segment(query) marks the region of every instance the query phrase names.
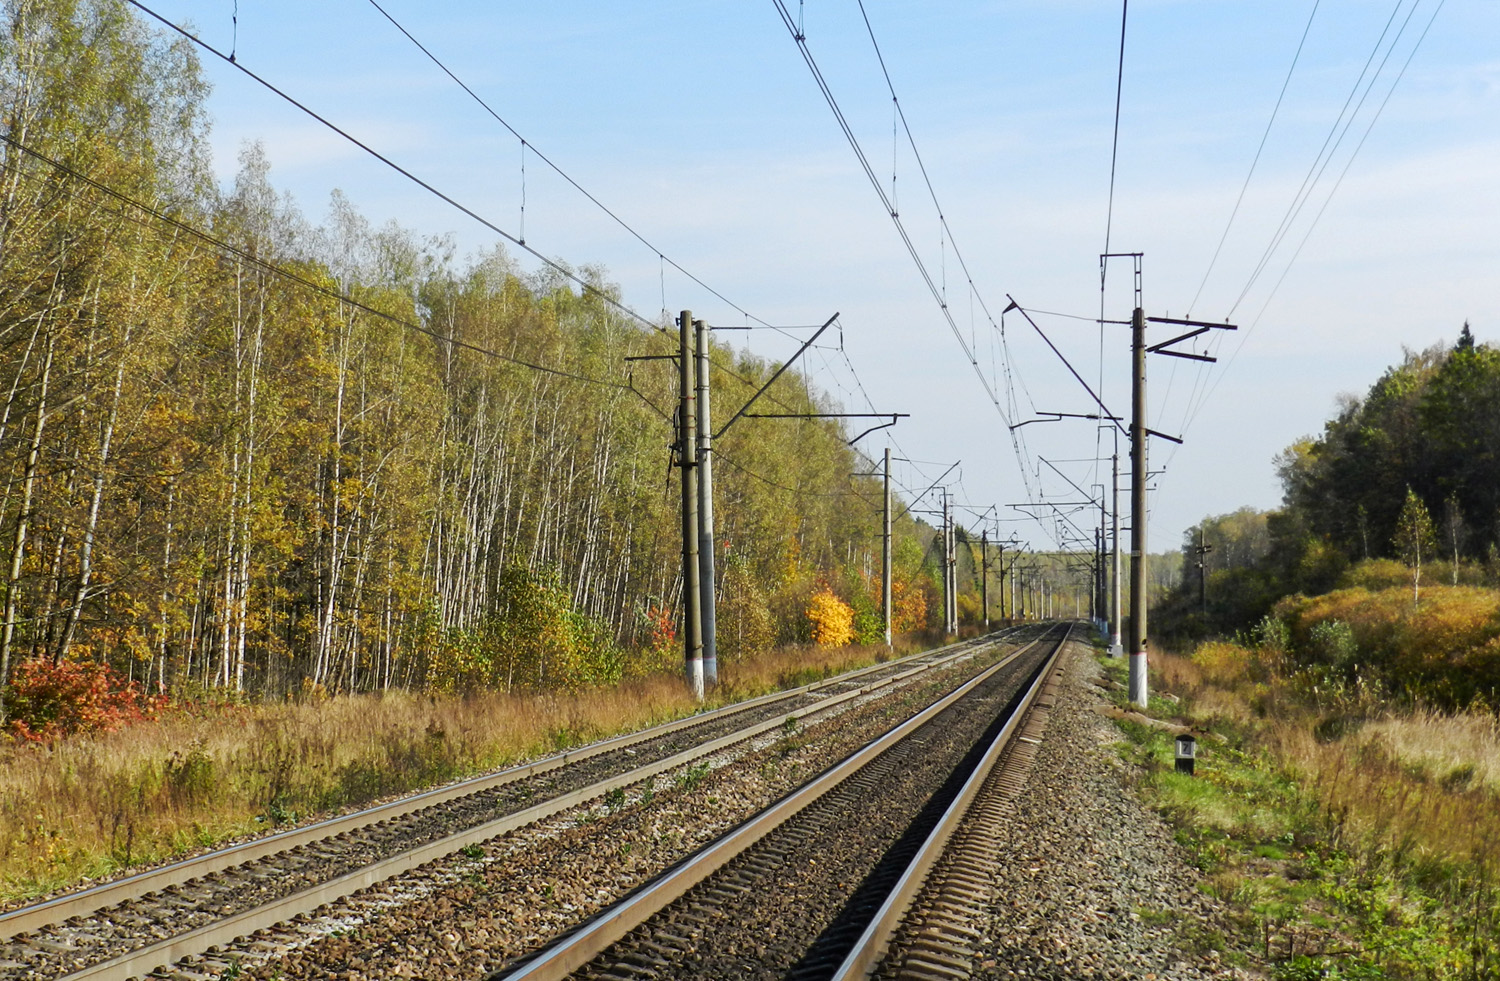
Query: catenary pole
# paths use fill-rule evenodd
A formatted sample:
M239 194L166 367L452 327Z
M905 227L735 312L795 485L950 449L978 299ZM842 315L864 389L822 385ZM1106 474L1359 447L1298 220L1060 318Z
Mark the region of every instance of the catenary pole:
M986 635L989 631L988 580L987 547L988 549L987 529L981 533L981 597L983 630Z
M941 577L943 593L943 626L945 635L951 631L949 608L950 587L948 576L948 536L947 532L948 514L947 494L945 488L939 488L942 495L942 500L940 521L941 561Z
M1008 616L1006 601L1007 579L1007 568L1005 558L1005 546L1003 542L997 542L999 574L1000 578L999 587L1000 617L1002 623L1006 621Z
M1115 436L1115 451L1112 456L1112 558L1111 594L1110 601L1111 635L1109 653L1111 657L1122 657L1121 628L1121 578L1119 466L1118 443L1118 432Z
M710 410L710 352L709 329L703 320L694 320L696 357L697 476L698 498L698 553L703 684L707 689L717 685L716 637L716 573L715 566L712 453L712 434Z
M1109 626L1109 614L1108 593L1109 587L1108 564L1108 519L1107 514L1103 516L1098 533L1096 553L1096 590L1095 617L1102 637L1107 643Z
M680 391L679 424L679 464L682 470L681 502L682 510L683 584L682 591L685 671L689 687L700 702L704 696L698 524L696 449L696 433L694 333L691 312L683 310L679 318L679 371Z
M892 582L892 537L891 452L890 447L886 447L884 453L884 490L882 560L882 612L885 643L889 649L893 644L892 628L893 615L892 604L893 593Z
M1147 462L1145 321L1142 308L1136 306L1132 315L1132 344L1133 380L1131 435L1132 444L1131 505L1131 587L1129 629L1129 699L1137 706L1146 707L1148 703L1146 586L1147 580L1147 507L1146 498Z
M957 558L956 523L954 519L952 504L950 498L948 514L948 556L950 632L957 634L958 629L957 578Z
M957 633L959 628L958 605L958 583L957 572L958 558L956 528L956 518L950 503L949 531L950 541L949 553L950 561L950 577L951 591L950 610L953 632Z

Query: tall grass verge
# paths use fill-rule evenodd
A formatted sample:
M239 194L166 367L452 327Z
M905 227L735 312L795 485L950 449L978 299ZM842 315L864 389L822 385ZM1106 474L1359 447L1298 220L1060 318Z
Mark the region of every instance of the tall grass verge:
M665 673L607 688L532 697L483 692L459 697L402 693L314 698L294 703L178 708L154 722L115 731L76 735L42 745L0 740L0 902L13 902L284 826L291 825L697 712L679 676ZM721 684L707 708L806 683L889 656L884 647L783 648L721 666Z
M1126 729L1130 757L1141 764L1145 793L1177 827L1179 840L1191 848L1205 874L1204 888L1240 909L1244 944L1254 947L1282 979L1349 978L1475 979L1500 977L1500 725L1487 708L1450 713L1416 702L1396 703L1357 671L1333 671L1274 644L1259 645L1205 644L1189 658L1157 654L1155 686L1176 697L1153 702L1153 713L1198 728L1204 752L1194 779L1172 772L1171 735L1141 726Z

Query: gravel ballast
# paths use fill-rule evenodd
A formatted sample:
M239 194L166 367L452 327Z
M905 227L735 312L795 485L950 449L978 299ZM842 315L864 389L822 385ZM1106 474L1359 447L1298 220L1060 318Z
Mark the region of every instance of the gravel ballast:
M1169 827L1128 788L1128 770L1112 746L1121 739L1118 729L1095 711L1104 700L1094 682L1102 672L1087 647L1070 644L1063 663L1063 683L1034 766L1015 804L1016 820L1006 827L998 851L989 918L976 977L991 979L1157 979L1161 981L1262 978L1262 973L1227 965L1212 939L1229 935L1225 909L1198 889L1199 873L1187 862Z

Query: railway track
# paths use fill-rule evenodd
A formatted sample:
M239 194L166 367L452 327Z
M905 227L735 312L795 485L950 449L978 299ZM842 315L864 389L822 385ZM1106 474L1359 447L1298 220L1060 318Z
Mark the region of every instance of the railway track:
M971 640L600 743L363 811L204 855L0 915L0 979L127 979L185 959L190 961L227 944L443 858L478 848L480 843L677 770L715 758L795 724L804 725L903 688L972 657L984 642ZM208 971L188 971L179 976L215 976L211 957Z
M938 862L949 839L967 841L964 819L986 786L1015 786L1015 771L1040 734L1040 713L1050 706L1047 686L1069 630L1062 627L1014 652L796 790L544 950L490 974L491 981L539 981L571 977L599 981L650 978L846 978L870 976L924 883L960 883L961 875ZM1017 760L1015 766L995 768L998 760Z
M972 975L982 956L979 944L990 916L991 886L1001 848L1002 828L1014 816L1014 802L1024 787L1057 697L1058 674L1054 671L1033 688L1028 707L1011 718L917 852L887 898L832 976L835 981L862 981L871 977L887 981L944 981Z

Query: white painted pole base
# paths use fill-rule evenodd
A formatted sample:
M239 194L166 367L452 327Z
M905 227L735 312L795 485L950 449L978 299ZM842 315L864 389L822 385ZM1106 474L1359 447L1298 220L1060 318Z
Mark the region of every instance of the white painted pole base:
M1129 654L1129 696L1131 703L1144 709L1148 705L1147 660L1147 655L1144 651Z
M705 700L705 685L703 661L699 659L689 660L688 669L688 681L696 701L701 702Z
M1117 633L1112 633L1110 641L1110 645L1108 651L1108 656L1112 658L1118 658L1123 656L1123 646L1121 640L1121 636Z

